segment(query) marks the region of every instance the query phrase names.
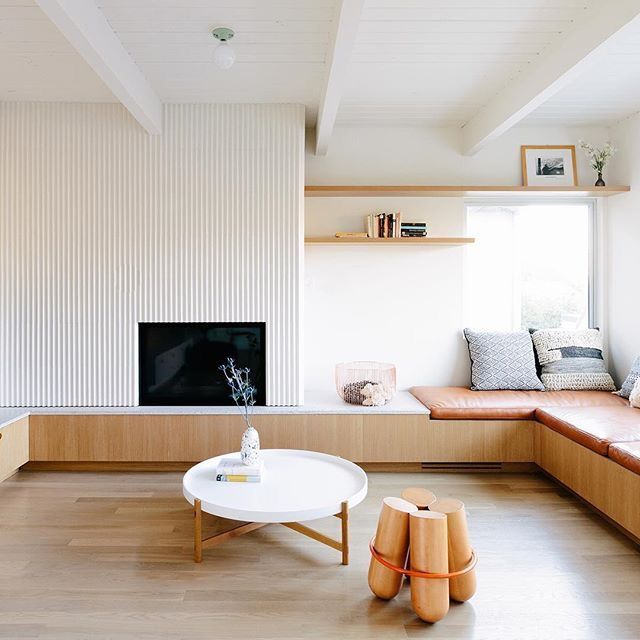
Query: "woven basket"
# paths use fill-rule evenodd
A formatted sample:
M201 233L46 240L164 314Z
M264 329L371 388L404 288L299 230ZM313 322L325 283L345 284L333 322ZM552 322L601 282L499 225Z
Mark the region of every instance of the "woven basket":
M351 404L362 405L365 399L361 390L368 384L382 384L391 396L396 392L396 370L394 364L365 361L358 362L340 363L335 367L335 376L337 393L344 401Z

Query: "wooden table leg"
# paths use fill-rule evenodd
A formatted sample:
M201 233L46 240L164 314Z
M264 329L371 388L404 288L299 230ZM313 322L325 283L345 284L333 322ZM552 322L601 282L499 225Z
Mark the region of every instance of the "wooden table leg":
M194 503L194 561L198 563L202 562L202 519L201 500L195 498Z
M341 525L342 547L342 565L349 565L349 533L348 524L349 526L348 517L348 502L346 501L341 504Z

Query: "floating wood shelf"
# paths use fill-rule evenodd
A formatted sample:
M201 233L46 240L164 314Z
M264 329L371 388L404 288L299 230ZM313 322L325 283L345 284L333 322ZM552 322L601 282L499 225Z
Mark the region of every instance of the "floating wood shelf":
M414 185L371 185L367 186L341 185L310 185L305 187L305 196L310 197L461 197L515 195L569 195L585 197L607 197L631 191L629 186L609 186L603 187L571 186L550 188L537 186L446 186L428 185L424 186Z
M467 237L441 237L429 236L422 238L373 238L351 237L338 238L330 236L324 237L309 237L305 238L305 244L326 245L372 245L376 244L381 245L388 245L393 244L397 245L406 244L424 245L457 246L471 244L475 242L475 238Z

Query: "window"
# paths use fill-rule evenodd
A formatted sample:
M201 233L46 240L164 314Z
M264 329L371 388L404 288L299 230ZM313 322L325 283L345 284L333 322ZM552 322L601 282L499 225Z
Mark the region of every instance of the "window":
M467 278L467 325L479 328L502 330L561 327L571 329L585 328L592 325L593 313L591 284L593 255L591 238L594 219L593 204L585 203L524 204L516 205L467 205L468 234L476 238L476 244L469 248Z

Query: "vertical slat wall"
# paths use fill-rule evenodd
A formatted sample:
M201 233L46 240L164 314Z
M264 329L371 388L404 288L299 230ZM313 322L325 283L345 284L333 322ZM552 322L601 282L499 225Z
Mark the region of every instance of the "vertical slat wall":
M304 128L304 108L294 105L165 105L164 135L148 136L118 104L0 103L0 406L127 406L137 404L137 323L141 321L265 321L267 325L267 403L273 405L299 404L302 398L300 361Z

